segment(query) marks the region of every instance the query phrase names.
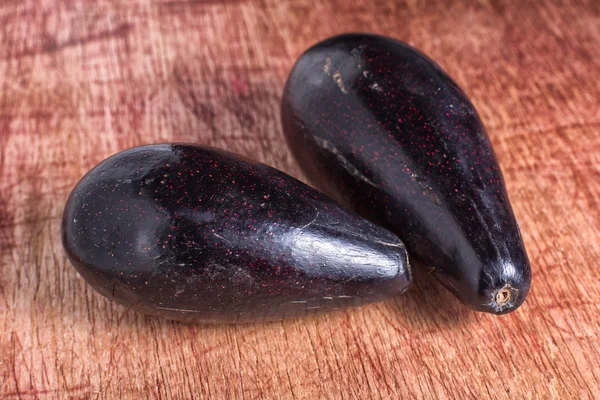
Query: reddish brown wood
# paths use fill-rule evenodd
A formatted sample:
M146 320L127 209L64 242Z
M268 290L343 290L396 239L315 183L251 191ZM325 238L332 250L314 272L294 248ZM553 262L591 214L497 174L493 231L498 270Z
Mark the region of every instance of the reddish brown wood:
M354 5L349 1L268 0L258 1L26 0L0 2L0 399L269 398L592 398L600 393L600 277L597 266L600 255L600 11L597 1L531 2L481 1L473 4L377 1ZM285 144L279 121L279 102L285 78L296 57L308 46L328 36L347 31L372 31L406 40L438 61L470 95L488 128L500 160L534 270L532 293L522 309L502 317L471 313L426 276L406 295L382 303L334 314L276 323L238 326L185 325L142 316L107 301L87 287L67 261L60 243L59 220L67 193L86 170L109 155L132 145L169 141L199 142L240 152L302 178Z

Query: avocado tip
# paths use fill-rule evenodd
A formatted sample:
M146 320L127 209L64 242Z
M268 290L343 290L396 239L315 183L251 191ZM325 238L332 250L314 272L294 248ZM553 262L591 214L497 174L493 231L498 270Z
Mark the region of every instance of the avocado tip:
M492 297L490 307L495 314L505 314L510 312L514 310L519 307L521 302L519 298L519 290L508 283L505 283L504 285L494 292L492 293Z
M497 304L503 306L501 305L505 305L510 302L510 300L512 296L512 292L508 286L507 284L506 286L502 288L496 293L495 298Z

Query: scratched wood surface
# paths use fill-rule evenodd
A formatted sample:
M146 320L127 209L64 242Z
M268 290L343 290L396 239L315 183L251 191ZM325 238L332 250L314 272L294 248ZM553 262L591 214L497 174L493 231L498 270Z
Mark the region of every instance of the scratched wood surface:
M381 0L355 5L346 0L185 1L101 0L1 0L0 5L0 399L183 399L187 398L236 399L543 398L600 398L600 17L599 2L503 2L493 0L453 5ZM60 215L69 190L88 169L111 154L134 145L170 141L195 142L228 148L262 161L303 179L283 140L279 117L279 102L285 79L296 57L313 42L344 31L375 31L407 41L434 57L471 96L493 139L533 266L533 288L524 307L511 315L499 317L470 312L425 275L409 293L382 303L328 315L275 323L238 326L185 325L143 316L111 303L88 288L66 259L60 243Z

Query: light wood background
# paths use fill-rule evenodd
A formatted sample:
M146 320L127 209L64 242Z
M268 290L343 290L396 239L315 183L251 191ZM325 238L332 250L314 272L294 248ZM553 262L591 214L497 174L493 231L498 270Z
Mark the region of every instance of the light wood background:
M469 399L600 398L600 1L481 1L476 3L370 0L358 6L347 0L184 1L102 0L0 0L0 399L326 399L465 398ZM170 141L194 142L224 147L267 163L303 179L284 142L279 119L279 103L285 79L295 59L308 46L331 35L348 31L368 31L389 35L411 43L439 62L472 98L492 137L533 266L533 286L526 304L516 313L500 317L470 312L428 277L419 277L419 283L406 295L378 304L332 314L277 323L231 326L186 325L143 316L110 303L87 287L67 261L60 242L60 215L69 190L88 169L112 153L140 144Z

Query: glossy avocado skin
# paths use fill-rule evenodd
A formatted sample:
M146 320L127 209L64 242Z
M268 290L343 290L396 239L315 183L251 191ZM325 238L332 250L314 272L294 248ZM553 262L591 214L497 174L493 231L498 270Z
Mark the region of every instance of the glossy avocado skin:
M298 60L287 82L282 101L282 120L285 134L295 156L312 182L339 201L397 234L406 245L410 254L431 268L436 277L466 305L476 310L500 314L512 311L522 304L530 287L531 277L530 265L506 191L502 174L485 129L471 102L451 78L434 62L407 44L382 36L363 34L347 34L328 39L307 50Z
M273 168L217 149L178 144L164 144L132 148L108 158L85 175L72 191L63 213L63 243L69 258L77 270L93 288L110 299L142 312L171 319L209 323L277 320L372 302L403 292L409 286L410 274L405 248L397 237L388 231L344 209L332 200L297 180Z

